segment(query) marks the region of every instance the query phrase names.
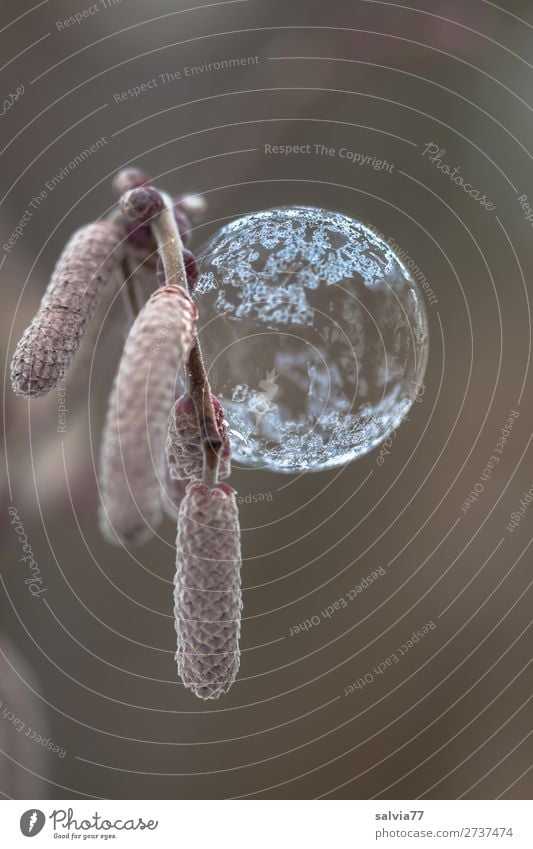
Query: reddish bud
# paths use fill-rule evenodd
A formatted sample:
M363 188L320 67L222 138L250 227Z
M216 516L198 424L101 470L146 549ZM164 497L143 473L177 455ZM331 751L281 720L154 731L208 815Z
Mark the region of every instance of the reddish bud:
M149 225L137 224L128 221L126 226L128 237L128 244L136 250L134 251L143 255L155 253L156 248L156 243Z
M125 168L118 172L115 176L112 183L112 187L114 195L118 199L127 192L133 189L150 184L151 180L149 176L144 170L136 168Z
M150 220L162 210L164 206L164 201L159 191L153 187L149 186L141 186L125 193L120 200L120 206L123 213L128 220L136 224L149 224Z
M225 483L220 482L215 485L216 490L217 489L218 489L226 495L228 496L232 496L235 492L235 490L229 485Z

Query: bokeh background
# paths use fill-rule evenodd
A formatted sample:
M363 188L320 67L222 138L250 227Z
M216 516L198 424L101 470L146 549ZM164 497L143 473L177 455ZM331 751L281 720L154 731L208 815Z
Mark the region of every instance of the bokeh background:
M531 228L523 195L533 204L532 151L533 10L526 0L397 3L378 0L234 0L206 3L110 1L69 28L59 23L91 3L2 1L0 27L3 106L0 160L2 245L46 183L86 147L102 137L100 149L58 183L34 211L13 251L1 250L4 447L2 490L3 547L0 577L0 790L5 798L529 798L533 787L531 619L531 489ZM124 336L120 301L96 326L66 383L67 424L58 432L58 393L29 404L10 393L8 363L18 337L35 311L56 257L73 229L110 209L112 173L129 163L142 166L173 192L203 191L209 200L209 215L193 236L197 247L226 220L249 211L295 202L323 206L361 219L396 241L421 269L437 299L427 307L432 342L423 398L399 430L384 463L378 464L379 449L343 469L291 478L257 470L237 469L231 481L242 497L244 613L240 678L225 699L204 705L182 688L175 671L172 596L174 526L167 519L158 539L130 553L108 546L97 532L95 462L108 392ZM381 172L334 157L266 155L265 144L308 144L342 147L390 161L394 169ZM19 542L10 522L9 507L17 509L47 592L32 598ZM427 143L438 144L446 161L495 205L485 209L422 154ZM500 460L467 512L461 507L477 485L512 412L517 414ZM430 621L435 627L381 676L372 671ZM329 618L320 613L379 568L384 574ZM184 75L185 68L237 57L259 57L236 69ZM114 96L157 76L183 74L124 101ZM320 623L291 637L291 629L314 616Z

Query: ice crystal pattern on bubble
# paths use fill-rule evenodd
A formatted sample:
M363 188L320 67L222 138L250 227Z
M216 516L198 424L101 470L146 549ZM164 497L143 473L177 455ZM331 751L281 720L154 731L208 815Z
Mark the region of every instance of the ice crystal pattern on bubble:
M196 288L206 359L212 364L213 380L229 421L233 457L236 464L293 472L337 467L373 449L405 418L424 379L428 346L427 321L422 297L411 275L390 247L368 227L342 214L309 207L291 207L249 214L223 227L200 252L200 278ZM276 392L265 395L265 377L275 375Z

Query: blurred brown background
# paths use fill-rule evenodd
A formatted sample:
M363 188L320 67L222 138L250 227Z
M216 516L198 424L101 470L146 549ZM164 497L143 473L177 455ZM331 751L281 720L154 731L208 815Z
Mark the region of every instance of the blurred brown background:
M110 176L125 163L140 164L174 192L200 190L209 198L209 218L194 234L196 247L227 218L276 205L307 202L359 217L396 241L424 272L439 302L428 308L432 343L423 402L416 405L380 468L376 451L341 470L295 478L239 469L231 479L240 496L270 494L271 499L242 505L244 606L241 676L228 697L202 705L176 680L172 600L174 527L168 519L158 540L128 554L107 545L97 532L94 464L106 400L123 337L119 303L102 324L95 355L87 345L66 387L67 432L58 434L58 394L29 403L13 397L4 371L3 549L0 595L0 789L5 797L256 798L528 798L532 791L531 506L511 533L506 527L533 483L531 456L530 302L532 228L517 198L532 195L532 8L525 0L391 3L248 0L200 5L132 0L105 4L68 28L60 22L92 4L51 0L37 5L3 0L0 25L4 110L1 120L2 245L45 185L81 151L103 136L102 148L59 181L33 213L13 251L0 251L3 298L0 335L7 360L38 303L55 259L71 231L110 208ZM265 155L264 144L309 144L355 150L393 163L391 172L353 165L339 157ZM17 509L47 591L36 599L29 594L21 549L7 508ZM496 205L489 212L421 154L430 141L446 151L442 159ZM519 412L498 464L468 513L460 508L482 475L511 411ZM320 614L378 567L386 572L343 610ZM436 626L381 676L372 672L429 621ZM185 76L185 68L236 57L259 57L252 65ZM178 70L182 75L121 101L114 95ZM321 623L290 637L292 627L314 617ZM373 681L345 696L346 688L366 675ZM43 750L48 738L60 752Z

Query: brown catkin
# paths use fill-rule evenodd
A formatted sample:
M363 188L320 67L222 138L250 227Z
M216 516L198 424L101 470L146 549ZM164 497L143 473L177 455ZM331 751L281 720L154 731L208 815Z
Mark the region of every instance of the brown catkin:
M196 316L196 308L187 293L179 286L166 286L153 294L139 314L129 333L119 368L111 392L101 451L100 475L101 493L100 526L108 541L129 545L138 544L149 538L162 519L161 485L164 477L164 452L169 411L174 401L176 378L179 369L184 367L194 340Z
M199 423L193 399L188 395L184 395L177 399L169 418L166 446L167 460L171 476L180 479L190 479L202 477L203 461L203 455ZM230 445L227 424L224 417L224 411L217 396L211 395L216 424L222 443L219 459L218 478L228 478L231 472Z
M195 480L188 485L186 494L181 504L178 522L176 569L174 597L177 640L176 659L179 673L185 686L201 699L215 699L229 690L237 675L240 660L239 643L242 602L241 597L241 559L238 511L234 491L224 483L210 487Z
M88 324L101 300L103 293L120 265L125 253L124 241L125 231L117 224L104 219L85 226L76 231L65 247L56 265L37 314L19 341L12 360L11 369L12 386L15 393L24 397L37 397L45 394L53 388L63 376L80 344Z

